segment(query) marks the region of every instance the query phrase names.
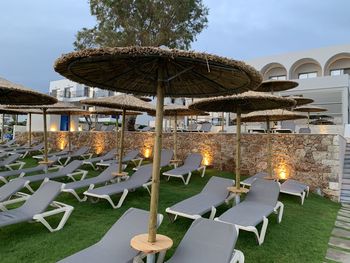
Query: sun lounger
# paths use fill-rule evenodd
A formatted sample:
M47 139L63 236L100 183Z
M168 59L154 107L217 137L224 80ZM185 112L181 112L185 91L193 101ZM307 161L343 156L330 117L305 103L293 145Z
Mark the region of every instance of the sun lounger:
M76 191L78 189L85 188L83 187L88 187L88 191L93 189L97 184L101 184L106 183L112 181L116 179L112 174L113 172L117 171L117 164L113 164L107 168L97 176L95 177L89 178L82 180L68 183L64 185L63 192L71 193L74 197L75 197L81 202L86 201L87 197L88 196L85 196L81 198Z
M237 263L235 262L244 263L244 256L242 252L234 249L238 236L238 231L235 226L228 224L207 219L200 218L195 220L190 227L176 249L173 255L166 263Z
M123 163L126 163L133 162L136 167L138 167L142 164L143 158L140 157L140 154L138 150L130 150L132 151L128 151L123 158ZM98 166L106 166L104 167L111 165L112 163L116 163L119 161L115 158L115 156L113 160L102 161L95 164Z
M198 131L201 132L210 132L212 127L212 124L210 123L203 123Z
M75 177L77 176L81 176L81 180L85 179L87 173L88 172L77 168L79 168L82 164L82 160L74 160L66 166L61 167L55 172L46 173L42 174L28 176L22 177L31 182L29 183L44 181L42 180L49 179L55 179L63 177L67 177L73 180L74 181L76 181Z
M146 164L148 165L141 166L128 180L117 183L111 184L104 186L85 191L84 195L93 199L97 198L97 200L102 199L106 199L111 205L115 209L121 207L126 197L130 191L138 188L143 187L148 190L147 183L151 180L152 172L152 164ZM115 195L119 195L117 194L121 194L119 201L115 204L110 196Z
M13 140L9 140L4 143L0 144L0 148L4 148L11 147L15 145L16 145L16 141L18 140L15 139L11 139Z
M63 150L58 152L48 153L47 157L48 156L49 157L58 156L67 155L68 153L68 149L66 148L64 149ZM44 159L44 155L37 155L33 156L34 159L38 159L40 160Z
M29 181L19 178L15 178L17 179L12 180L6 184L1 187L0 188L0 210L5 211L7 210L6 205L17 202L22 201L27 199L28 195L26 194L25 194L18 192L29 184ZM14 196L18 197L14 199L9 200L12 197Z
M297 196L299 196L301 199L301 205L303 205L306 196L307 197L309 193L309 186L307 185L292 179L288 179L283 183L281 184L281 188L280 192L286 194Z
M62 166L67 165L72 158L79 158L81 157L85 159L88 159L92 157L92 154L87 154L87 153L90 149L90 147L86 146L84 146L75 151L71 153L68 153L65 155L56 156L58 157L58 161ZM65 162L62 161L65 160Z
M15 168L20 169L22 169L25 164L25 162L19 161L17 160L21 158L21 155L19 154L14 154L7 156L7 157L0 161L0 167L2 168L6 168L9 170L14 170Z
M278 182L260 179L256 179L252 184L250 189L244 201L240 203L228 210L219 217L214 220L230 223L236 225L240 229L252 232L256 235L259 245L261 245L264 241L265 236L268 223L268 216L272 213L278 213L278 223L280 223L282 219L284 205L278 201L278 198L280 190L280 186ZM262 227L260 236L256 227L256 226L262 222Z
M211 211L209 218L214 219L216 212L216 208L223 203L228 200L229 193L230 192L226 189L234 184L234 180L214 176L210 178L210 179L201 192L170 207L165 210L172 222L176 220L178 216L194 219L200 218L207 212Z
M96 157L84 160L83 159L83 164L85 164L89 165L95 170L98 168L93 164L100 162L102 162L112 160L116 158L117 149L114 148L105 154L101 156Z
M27 198L23 205L17 208L2 212L0 212L0 227L11 225L23 222L32 221L40 222L51 232L57 231L63 228L70 215L73 210L73 207L59 202L55 202L54 200L60 193L63 185L57 182L47 181L32 195ZM46 221L45 217L56 215L61 213L64 213L63 217L56 228L54 228ZM55 208L46 211L49 206Z
M148 223L149 213L150 212L135 208L131 208L126 211L110 229L99 242L60 261L57 263L94 263L98 262L109 263L129 263L133 262L133 259L139 255L139 252L130 247L130 241L134 236L147 232L148 228ZM161 223L163 218L162 214L158 214L158 227Z
M203 165L201 165L203 157L200 153L192 153L187 156L187 157L182 166L176 168L169 171L163 173L163 175L167 176L168 181L171 177L181 178L185 185L189 183L192 173L193 172L202 170L201 177L204 177L206 167ZM185 181L185 176L187 176L186 180Z
M263 178L268 176L269 175L265 172L260 172L256 174L252 176L251 176L246 179L242 181L241 180L241 185L245 187L245 186L249 186L250 187L253 182L257 179L265 179Z
M12 151L11 150L11 155L12 153L15 154L22 154L22 158L25 158L29 153L33 152L37 152L43 149L44 145L44 143L41 143L32 147L27 148L19 149Z
M13 170L5 171L0 172L0 181L2 181L7 184L9 176L10 177L22 177L30 173L39 172L41 172L52 169L58 169L58 167L53 167L49 168L45 165L44 164L40 164L40 165L33 167L26 168L22 168L17 170ZM57 158L54 157L49 159L54 162L52 164L57 161Z

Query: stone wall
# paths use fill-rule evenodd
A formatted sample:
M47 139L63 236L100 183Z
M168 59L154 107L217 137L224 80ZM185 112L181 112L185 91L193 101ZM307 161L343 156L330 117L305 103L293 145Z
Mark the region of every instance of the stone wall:
M337 200L339 196L339 182L342 176L342 151L345 142L339 135L295 134L272 134L273 160L274 172L281 177L293 178L309 184L312 190L320 189L326 194ZM235 148L235 134L205 133L178 133L178 156L181 160L190 152L201 152L204 157L204 164L210 165L219 170L234 171L235 162L234 158ZM242 134L242 175L252 175L267 168L267 157L266 134ZM99 154L115 147L115 132L72 132L72 141L75 146L91 145L93 153ZM154 133L126 132L125 139L125 149L139 149L147 157L151 155L153 144ZM68 132L49 132L49 147L53 150L63 149L67 142ZM163 136L163 148L173 148L173 134L166 132ZM26 141L27 133L17 134L17 139ZM32 134L35 139L41 140L43 133L36 132Z

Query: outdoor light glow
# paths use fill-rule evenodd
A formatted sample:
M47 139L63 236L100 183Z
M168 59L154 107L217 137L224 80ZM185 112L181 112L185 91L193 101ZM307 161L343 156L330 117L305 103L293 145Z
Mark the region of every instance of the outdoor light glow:
M96 136L93 136L93 144L95 151L96 154L99 154L105 151L105 140L106 140L105 136L103 132L97 132L93 134Z
M288 178L288 172L289 174L288 170L289 171L287 164L285 162L281 162L278 166L276 170L277 170L278 177L283 180Z
M62 132L61 132L59 133L58 134L56 144L58 149L63 150L66 146L68 142L67 137L66 139L66 134Z
M78 131L82 131L82 127L80 125L78 128Z
M151 155L151 148L147 148L145 149L143 154L145 158L149 158Z
M49 131L53 131L51 132L57 131L57 126L55 124L51 124Z
M212 153L209 149L205 149L204 151L203 149L201 153L203 157L203 162L202 160L203 165L208 166L212 164L212 162L213 158Z

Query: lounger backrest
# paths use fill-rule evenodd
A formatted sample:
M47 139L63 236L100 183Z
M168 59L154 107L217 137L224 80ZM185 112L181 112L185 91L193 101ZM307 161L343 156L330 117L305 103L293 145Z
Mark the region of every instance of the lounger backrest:
M149 212L147 211L135 208L130 208L124 213L99 242L100 244L103 243L103 247L106 248L110 247L112 249L118 248L118 252L122 247L123 248L129 251L134 251L130 246L130 240L136 235L144 233L147 233L148 226Z
M33 151L37 151L43 148L44 144L45 143L41 143L33 147L32 148L31 150Z
M210 123L203 123L201 126L200 131L205 132L210 132L211 130L212 124Z
M0 166L3 166L8 165L14 162L20 158L22 156L19 154L14 154L10 155L0 162Z
M195 263L224 262L230 262L237 239L238 234L234 225L216 221L202 218L195 220L184 236L171 259L166 262L170 263L175 262Z
M52 181L48 181L44 183L43 183L37 191L29 197L25 203L19 208L18 209L27 214L31 214L33 215L41 213L45 211L46 209L54 200L60 193L62 188L62 183Z
M137 150L130 150L132 151L128 151L123 158L123 162L125 159L126 161L134 159L139 155L139 151Z
M75 151L72 155L79 156L84 154L89 151L90 148L88 146L84 146Z
M115 157L116 153L117 153L117 149L115 148L113 148L113 149L106 153L103 157L107 158L110 157Z
M131 177L130 175L130 179L126 181L136 185L141 185L147 182L151 179L152 175L152 164L148 164L140 167L138 169Z
M118 164L116 163L112 163L111 165L107 167L104 171L100 173L97 177L103 179L112 179L114 178L112 174L112 173L117 171Z
M280 188L279 183L276 182L271 180L257 179L252 183L252 184L248 193L245 199L247 201L252 201L265 204L268 205L275 206L277 202L279 196Z
M80 160L75 160L73 161L67 165L59 169L59 172L63 174L68 174L72 173L76 170L82 165L82 161Z
M163 167L168 166L173 157L173 150L167 149L162 149L161 154L161 161L160 166Z
M233 185L234 181L235 180L230 179L213 176L212 176L205 186L201 192L201 193L205 193L223 196L223 198L227 197L228 193L228 192L227 188Z
M16 178L7 183L1 187L0 188L0 202L4 201L11 197L12 195L16 193L24 187L28 182L27 180L20 178Z
M190 167L194 169L198 169L201 165L203 158L203 156L199 153L192 153L188 155L184 162L184 165L182 166Z

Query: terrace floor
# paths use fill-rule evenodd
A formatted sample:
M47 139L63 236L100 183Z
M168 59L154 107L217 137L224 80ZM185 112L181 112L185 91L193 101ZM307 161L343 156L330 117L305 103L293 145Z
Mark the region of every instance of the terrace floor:
M120 216L131 206L148 210L150 198L146 190L140 189L129 194L121 209L114 210L105 200L95 204L89 202L79 203L72 195L61 194L58 200L74 206L74 211L64 228L60 231L50 234L45 227L38 223L31 224L25 223L0 228L0 263L27 262L54 262L91 245L98 241ZM324 261L329 240L340 205L311 193L306 200L304 206L300 206L299 198L283 195L279 198L285 205L284 217L281 224L277 224L275 215L271 215L264 244L258 247L254 234L241 231L236 248L240 250L245 254L246 262L320 262ZM165 214L165 209L173 204L199 192L211 176L221 176L233 179L233 174L209 169L204 178L193 175L190 184L185 187L180 180L172 179L168 182L162 180L160 190L160 203L159 212ZM174 223L170 223L166 215L158 232L170 236L174 241L174 247L166 254L169 258L192 222L188 219L180 218ZM219 215L230 207L225 204L218 208L217 215ZM26 158L27 166L37 165L32 159ZM100 172L89 170L89 175L94 176ZM89 169L86 165L83 169Z

